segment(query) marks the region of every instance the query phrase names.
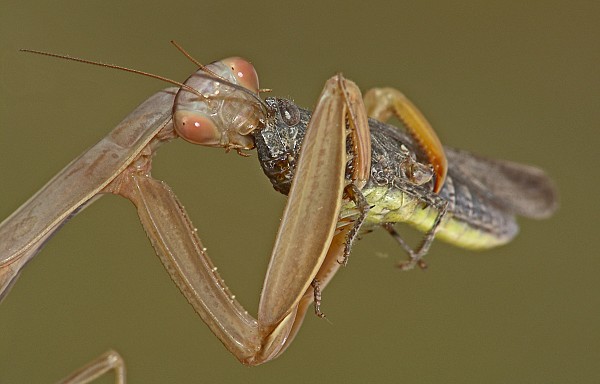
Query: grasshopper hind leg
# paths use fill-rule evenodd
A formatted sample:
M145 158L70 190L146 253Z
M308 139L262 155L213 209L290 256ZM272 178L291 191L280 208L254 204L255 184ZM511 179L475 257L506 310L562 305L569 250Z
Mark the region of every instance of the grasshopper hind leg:
M411 135L415 138L435 172L435 177L433 189L433 193L439 193L446 179L448 163L443 147L437 135L427 120L415 105L398 90L391 88L375 88L368 91L364 97L364 103L369 116L383 122L389 119L392 114L402 121ZM409 255L411 259L398 265L403 270L409 270L418 265L422 269L427 267L422 259L427 253L434 239L441 222L447 212L447 203L440 207L435 221L419 246L415 249L411 248L394 228L392 223L386 223L382 225Z
M374 88L365 93L364 98L364 103L369 116L382 122L386 122L390 118L392 114L402 121L410 133L416 140L427 157L435 172L434 192L438 194L444 183L446 177L448 165L447 158L440 140L432 127L425 117L420 111L406 96L396 89L390 88Z

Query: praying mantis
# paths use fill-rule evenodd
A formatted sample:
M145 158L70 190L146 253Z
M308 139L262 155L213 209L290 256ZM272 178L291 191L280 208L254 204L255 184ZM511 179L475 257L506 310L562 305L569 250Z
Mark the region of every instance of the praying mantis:
M298 108L290 100L271 98L264 101L259 97L258 75L249 61L235 57L203 66L178 88L165 89L152 96L132 112L106 137L71 163L14 213L0 224L0 299L6 295L24 266L65 222L103 194L110 193L125 197L134 203L143 226L157 254L173 280L198 314L231 353L243 364L256 365L269 361L283 353L293 340L311 304L315 303L315 313L320 316L320 293L342 265L347 263L352 243L363 226L383 225L409 253L411 259L401 267L425 266L422 259L435 236L465 247L484 248L508 242L516 233L513 217L515 213L536 217L547 217L556 207L556 198L551 183L543 173L535 168L506 162L489 162L443 147L429 123L416 107L398 91L387 88L370 90L363 99L359 87L339 74L327 81L312 113ZM260 162L277 190L289 194L264 283L256 320L246 312L220 278L182 205L168 186L150 176L152 157L159 146L178 137L198 145L223 148L241 153L258 145ZM464 195L449 190L449 185L460 186L467 183L459 178L471 169L475 160L485 169L476 173L486 186L502 184L528 193L522 204L502 191L496 198L464 200ZM370 142L374 131L383 132L382 124L393 113L406 124L407 131L394 139L399 142L396 160L386 162L380 148ZM125 381L124 365L117 353L109 352L71 376L67 382L85 382L110 369L116 369L118 380ZM423 244L415 251L405 244L389 223L397 221L390 214L400 212L401 217L427 233ZM482 176L491 169L493 163L501 180L493 183ZM394 195L380 189L393 176L393 185L402 192ZM528 189L523 182L509 180L508 175L515 174L532 179ZM385 195L393 197L391 206L380 203ZM487 196L487 188L472 189L482 196Z

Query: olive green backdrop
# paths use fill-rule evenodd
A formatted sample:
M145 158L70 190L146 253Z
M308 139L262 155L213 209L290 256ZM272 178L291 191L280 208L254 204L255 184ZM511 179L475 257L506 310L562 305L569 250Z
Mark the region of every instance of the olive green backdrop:
M119 350L126 359L131 383L291 382L524 383L590 383L600 381L598 221L599 52L599 5L593 1L396 2L372 1L367 2L201 1L130 2L112 1L2 1L0 13L0 218L5 218L73 158L109 132L116 123L143 100L166 84L130 74L16 52L18 48L34 48L116 63L184 80L195 67L167 43L174 38L204 63L237 54L251 59L258 70L262 87L274 88L274 95L293 97L300 105L313 106L325 80L340 70L364 89L385 85L400 88L427 114L445 144L484 154L542 166L557 181L562 208L547 221L521 220L521 233L510 245L478 254L436 242L429 255L430 270L402 273L393 266L406 255L383 233L370 234L356 245L349 264L324 293L323 309L331 323L309 315L293 346L277 360L256 368L243 367L222 347L172 284L149 244L130 203L118 197L105 196L65 226L26 269L0 309L0 383L50 383L62 377L111 347ZM165 145L156 157L154 175L167 181L185 204L220 271L244 305L254 312L284 199L273 191L254 158L245 158L217 149L198 148L182 142Z

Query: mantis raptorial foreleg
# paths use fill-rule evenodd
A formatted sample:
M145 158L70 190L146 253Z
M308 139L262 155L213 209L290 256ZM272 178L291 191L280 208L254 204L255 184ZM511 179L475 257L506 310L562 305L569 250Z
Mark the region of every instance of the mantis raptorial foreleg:
M297 171L288 199L266 277L259 307L258 321L252 318L236 300L217 273L181 204L165 183L152 179L142 161L138 161L110 184L105 190L127 197L136 205L140 219L157 253L173 280L196 311L227 348L243 363L253 365L265 362L279 355L289 344L297 331L312 297L311 282L317 277L321 282L319 287L324 288L338 268L336 260L345 246L347 233L352 226L348 223L339 234L335 234L345 181L346 148L346 123L350 118L354 140L361 140L368 131L364 107L357 111L354 103L347 100L361 100L357 86L337 75L326 83L308 128ZM356 174L364 174L370 165L370 154L357 157Z
M235 149L239 152L253 147L253 140L248 134L264 125L279 124L258 96L258 80L253 67L243 59L231 58L203 67L176 90L165 90L148 99L104 139L71 163L10 217L0 225L0 237L5 248L0 248L0 294L6 293L23 266L41 249L47 239L71 217L103 193L114 193L128 198L136 205L141 222L163 264L178 287L196 311L223 343L241 362L251 365L261 364L279 355L289 345L303 318L296 316L303 295L312 290L311 283L320 277L324 288L337 267L331 268L328 254L338 254L340 241L349 249L347 233L354 223L354 234L361 223L346 219L341 227L337 225L346 178L346 137L349 131L352 135L353 171L351 177L357 191L366 183L370 168L370 138L366 112L357 86L338 75L326 83L307 130L296 173L266 276L259 306L258 321L251 317L235 299L218 275L185 211L170 188L150 175L152 156L160 145L178 136L197 144ZM85 382L97 376L99 372L114 369L123 377L122 364L113 365L113 355L106 354L76 374L71 382ZM123 69L115 66L75 59L83 62Z
M7 295L10 288L15 282L24 265L36 255L52 235L71 218L100 197L103 189L143 152L149 150L148 145L156 146L166 140L153 141L163 131L169 122L176 89L170 88L159 92L149 98L132 112L105 137L73 161L56 175L33 196L0 224L0 301Z

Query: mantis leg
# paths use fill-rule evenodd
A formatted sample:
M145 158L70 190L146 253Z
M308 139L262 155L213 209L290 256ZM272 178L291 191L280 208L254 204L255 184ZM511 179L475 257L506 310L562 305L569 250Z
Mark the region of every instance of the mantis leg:
M100 356L59 382L61 384L85 384L93 381L111 370L115 369L115 384L126 384L126 371L124 362L120 355L115 351L111 350ZM347 235L352 226L346 226L341 232L334 236L326 257L315 279L318 279L321 290L324 289L331 280L341 265L338 261L339 257L343 254ZM314 299L313 287L309 287L299 302L294 321L287 338L284 344L277 354L284 352L294 339L302 324L304 318Z
M263 288L258 315L261 326L271 327L278 323L285 315L284 308L296 307L322 265L333 237L341 205L341 197L345 183L346 148L345 144L347 120L350 120L350 127L355 126L353 137L362 137L368 134L368 125L364 108L355 108L355 100L360 100L360 92L355 84L338 75L327 81L310 121L302 147L296 173ZM356 173L367 174L370 167L370 142L365 158L355 168ZM306 227L311 227L307 238ZM288 292L282 296L276 292ZM279 257L289 253L290 257ZM317 244L326 244L325 248Z
M438 193L441 189L444 183L447 172L448 162L442 145L437 135L427 120L415 105L398 90L391 88L373 88L366 93L364 97L364 102L369 116L383 122L390 118L392 113L405 124L409 131L418 142L428 159L433 166L436 176L434 187L434 192Z
M334 236L327 254L320 269L315 277L319 281L319 285L321 292L326 287L343 264L339 262L344 253L348 234L352 227L350 225L345 227L338 233ZM298 332L302 324L306 314L313 303L315 296L313 286L309 287L300 299L294 322L286 342L282 348L281 353L291 344Z
M347 119L351 129L353 152L352 179L350 184L344 188L360 195L360 189L366 182L370 174L371 150L369 126L365 107L362 101L360 91L356 84L338 75L327 82L318 105L313 113L305 141L309 140L309 131L326 131L323 125L333 120L321 115L324 107L329 106L330 110L335 109L333 114L342 128L346 126ZM295 318L284 345L279 353L283 352L291 343L296 335L310 306L315 298L315 291L311 284L315 279L319 281L319 287L321 291L327 286L341 265L340 260L346 260L348 250L355 235L358 231L365 215L359 214L359 218L341 223L336 222L337 230L324 254L322 260L314 264L319 266L316 275L307 275L302 279L296 279L298 283L303 281L304 293L293 300L292 296L281 296L281 300L287 300L288 305L296 306ZM296 275L289 276L285 280L286 274L273 275L269 273L274 263L275 251L265 281L259 309L259 322L261 318L261 308L266 312L265 307L268 302L265 293L275 292L279 289L284 289ZM321 209L313 206L320 201L318 196L312 195L304 208ZM272 276L280 277L278 286L268 279ZM278 259L277 263L283 264L287 260ZM295 179L295 183L299 180L298 176L299 166ZM304 223L312 226L313 222L309 221ZM361 199L347 196L355 201ZM303 156L301 151L300 161L304 160ZM285 267L291 271L293 268ZM325 140L331 139L325 136ZM306 144L303 144L303 152Z
M115 384L126 384L126 371L124 362L121 356L115 350L110 350L105 353L70 375L57 383L60 384L84 384L89 383L104 375L111 370L115 370Z
M141 157L108 186L104 191L119 194L131 200L137 208L140 219L158 255L174 282L199 315L230 352L244 364L255 365L271 360L282 352L289 339L290 332L296 321L299 302L321 269L335 234L345 181L346 155L346 124L349 105L343 91L348 84L340 75L327 81L307 130L295 177L281 223L264 285L259 306L258 320L253 319L236 300L217 273L182 205L167 185L150 177L149 170L151 157L147 157L147 165ZM361 167L368 163L362 162Z
M0 301L7 295L10 288L15 282L21 269L36 255L50 238L57 231L71 218L102 195L98 194L143 151L158 136L162 136L172 130L169 124L175 89L171 88L159 92L149 98L132 112L105 137L70 163L10 216L0 223ZM168 141L169 137L165 137L154 144L159 146L161 142Z

